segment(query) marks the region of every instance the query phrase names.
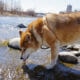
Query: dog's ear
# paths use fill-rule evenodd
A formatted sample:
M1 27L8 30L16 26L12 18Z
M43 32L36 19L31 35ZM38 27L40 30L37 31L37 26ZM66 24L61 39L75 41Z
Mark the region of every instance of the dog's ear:
M23 32L24 31L19 31L19 32L20 38L21 36Z

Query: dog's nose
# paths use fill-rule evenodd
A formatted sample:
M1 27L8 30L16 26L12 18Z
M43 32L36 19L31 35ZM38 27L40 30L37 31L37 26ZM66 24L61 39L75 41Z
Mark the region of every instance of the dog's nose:
M21 61L23 58L24 57L20 57Z

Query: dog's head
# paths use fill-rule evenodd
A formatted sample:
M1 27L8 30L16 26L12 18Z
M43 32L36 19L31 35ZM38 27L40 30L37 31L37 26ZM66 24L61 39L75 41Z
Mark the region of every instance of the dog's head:
M34 35L32 30L34 30L31 28L36 27L36 32L38 28L39 32L40 30L39 26L43 26L39 24L42 24L41 20L37 20L33 22L28 25L28 29L24 32L23 31L19 31L20 36L20 40L21 54L21 59L23 59L25 61L30 55L32 53L39 49L40 46L39 43L36 38L35 35ZM34 26L33 27L33 25L34 25Z
M21 59L26 60L30 55L32 53L38 49L38 43L32 33L27 31L26 32L20 31L19 30L20 36L20 40L21 54Z

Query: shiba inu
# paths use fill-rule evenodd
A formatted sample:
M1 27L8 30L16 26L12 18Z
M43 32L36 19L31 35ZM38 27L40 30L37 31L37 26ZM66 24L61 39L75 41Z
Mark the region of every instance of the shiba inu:
M56 64L58 56L59 48L59 47L67 44L74 43L80 41L80 13L78 12L74 13L64 14L47 14L43 17L42 18L38 18L38 19L29 24L27 30L25 32L21 31L19 32L20 36L20 41L21 55L21 59L23 59L25 61L30 55L32 53L39 49L42 45L47 45L45 46L50 47L51 51L51 62L49 68L51 68Z

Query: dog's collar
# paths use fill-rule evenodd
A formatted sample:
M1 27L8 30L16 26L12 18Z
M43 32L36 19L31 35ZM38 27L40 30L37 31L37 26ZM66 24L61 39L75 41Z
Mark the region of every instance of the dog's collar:
M43 36L44 34L44 30L42 30L42 40L41 49L48 49L49 47L44 46Z
M41 49L48 49L49 47L47 47L43 45L43 34L44 34L44 30L42 29L42 32L41 33L42 33L42 36L39 35L36 30L34 29L34 27L32 27L32 32L34 34L34 36L36 39L39 42L40 46ZM34 25L33 25L34 26Z

